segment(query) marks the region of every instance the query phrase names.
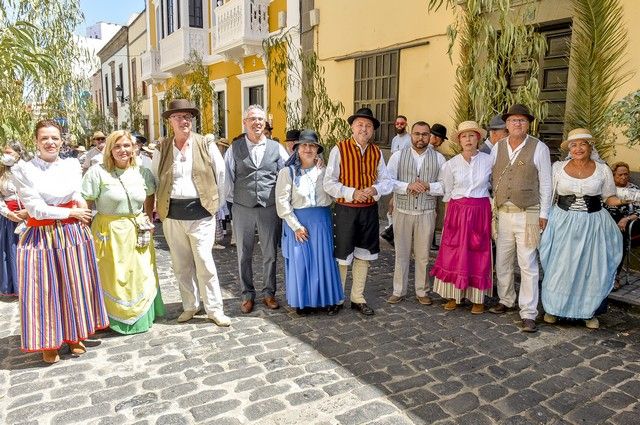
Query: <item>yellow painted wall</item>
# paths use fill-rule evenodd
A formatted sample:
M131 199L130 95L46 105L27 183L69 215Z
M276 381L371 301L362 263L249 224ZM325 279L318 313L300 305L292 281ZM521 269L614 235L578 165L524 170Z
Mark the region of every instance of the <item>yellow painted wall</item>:
M148 8L147 9L147 13L149 16L149 20L150 24L148 30L148 37L150 37L150 44L152 49L158 49L158 44L156 26L156 17L155 0L149 0Z

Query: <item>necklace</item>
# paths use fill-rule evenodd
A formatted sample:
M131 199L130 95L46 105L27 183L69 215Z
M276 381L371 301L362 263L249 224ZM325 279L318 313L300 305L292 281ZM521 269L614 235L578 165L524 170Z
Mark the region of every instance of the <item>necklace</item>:
M576 173L580 178L588 172L586 168L588 167L589 163L589 162L584 163L583 165L578 166L578 162L574 160L573 161L573 167Z

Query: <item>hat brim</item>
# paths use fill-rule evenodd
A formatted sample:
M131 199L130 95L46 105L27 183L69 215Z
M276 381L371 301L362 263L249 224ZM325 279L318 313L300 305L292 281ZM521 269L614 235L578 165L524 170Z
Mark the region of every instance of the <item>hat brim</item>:
M569 146L570 140L563 140L560 145L560 149L567 152L569 151ZM575 139L570 141L581 140L586 140L593 149L594 147L594 142L593 138L589 138L591 139Z
M168 119L171 115L175 113L186 112L190 113L194 116L198 116L199 114L199 110L195 108L180 108L178 109L168 110L163 112L161 116L165 119Z
M530 114L518 113L506 113L502 115L503 122L504 120L506 124L507 118L513 115L520 115L524 116L528 119L529 123L533 122L535 119L535 117L534 116ZM505 129L506 127L507 126L505 124Z
M438 132L434 132L432 129L431 134L441 138L444 140L448 140L448 137L444 134Z
M350 116L347 120L350 126L356 118L364 118L370 120L374 125L374 130L376 130L379 128L380 124L379 120L378 120L374 117L368 115L360 114L355 114Z
M481 128L478 127L474 128L470 128L459 131L454 131L453 135L452 133L452 138L456 143L460 144L459 138L460 134L470 131L474 131L479 134L480 138L479 143L484 139L485 139L487 134L486 130L485 130Z

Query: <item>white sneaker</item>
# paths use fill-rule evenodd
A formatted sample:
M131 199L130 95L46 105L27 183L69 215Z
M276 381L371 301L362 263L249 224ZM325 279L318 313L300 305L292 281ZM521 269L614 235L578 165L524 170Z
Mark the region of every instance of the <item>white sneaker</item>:
M585 326L590 329L598 329L599 327L599 322L598 318L594 317L593 317L590 319L585 320Z
M215 312L208 315L208 318L213 321L216 325L222 327L226 327L230 326L231 322L231 319L222 312L221 311L219 312Z
M195 310L186 310L188 311L183 311L177 319L177 322L181 323L186 322L190 320L196 315L197 311Z

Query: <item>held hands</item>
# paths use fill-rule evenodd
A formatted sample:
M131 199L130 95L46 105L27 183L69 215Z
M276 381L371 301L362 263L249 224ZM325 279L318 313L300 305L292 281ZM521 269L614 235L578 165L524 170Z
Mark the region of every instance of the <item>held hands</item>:
M11 221L17 223L21 221L20 217L18 216L17 212L15 212L9 211L6 217Z
M92 212L91 210L87 208L74 207L70 209L69 217L75 218L79 220L83 223L87 225L91 222L92 216Z
M27 220L29 217L28 211L25 209L21 209L15 212L15 213L20 220Z
M307 241L309 237L308 231L306 230L307 229L303 227L295 231L295 235L296 241L301 242L301 243Z

